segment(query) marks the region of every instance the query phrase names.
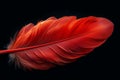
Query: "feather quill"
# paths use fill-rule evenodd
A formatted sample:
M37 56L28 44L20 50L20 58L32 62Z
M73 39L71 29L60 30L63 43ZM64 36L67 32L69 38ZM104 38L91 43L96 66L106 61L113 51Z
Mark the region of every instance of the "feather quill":
M46 70L56 66L57 65L62 65L73 62L74 61L81 57L86 55L96 48L97 47L98 47L102 44L109 38L113 31L113 23L109 20L105 18L101 17L97 17L91 16L78 19L77 20L76 16L65 16L58 19L54 17L51 17L44 21L41 21L39 22L35 25L31 23L27 25L22 28L14 39L10 43L7 50L0 50L0 54L5 54L9 53L10 59L10 60L15 61L16 64L18 64L27 69L33 69Z

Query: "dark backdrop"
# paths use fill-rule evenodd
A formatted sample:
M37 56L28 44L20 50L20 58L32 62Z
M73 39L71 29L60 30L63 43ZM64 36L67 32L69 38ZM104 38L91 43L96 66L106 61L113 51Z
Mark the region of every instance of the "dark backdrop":
M120 33L119 35L120 29L120 17L119 6L118 2L104 1L97 1L99 0L93 1L74 1L76 0L70 1L71 0L65 1L59 0L53 1L47 0L49 1L44 0L44 1L39 0L41 1L5 1L1 1L0 4L0 49L6 49L6 47L9 43L10 39L10 37L13 37L16 32L16 31L20 30L23 26L31 22L35 24L40 20L44 20L51 16L55 16L58 18L67 15L76 15L78 18L92 15L94 16L98 16L105 17L109 19L115 24L115 28L113 34L108 40L107 42L98 48L97 48L90 54L86 56L81 58L75 62L70 64L45 71L24 71L21 69L17 69L16 70L14 66L8 64L8 56L7 54L3 55L0 55L0 80L54 80L52 79L59 80L66 80L70 79L75 80L93 80L91 79L100 80L106 79L118 80L119 73L119 65L120 61L119 56L120 53L118 49L119 47Z

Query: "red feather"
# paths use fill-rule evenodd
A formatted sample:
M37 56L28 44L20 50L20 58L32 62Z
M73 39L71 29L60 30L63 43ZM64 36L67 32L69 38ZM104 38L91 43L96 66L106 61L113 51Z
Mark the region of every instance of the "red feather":
M35 69L46 70L53 67L57 65L63 65L67 63L70 63L81 57L86 55L92 51L95 48L99 46L105 42L107 38L111 35L113 30L113 26L114 26L112 22L105 18L99 17L95 17L91 16L78 19L77 20L75 16L67 16L57 19L55 17L51 17L44 21L40 21L39 23L35 25L31 23L22 28L14 40L12 41L11 42L8 47L8 50L2 50L1 49L0 54L11 53L10 56L10 60L14 60L16 64L21 65L26 68L29 69Z

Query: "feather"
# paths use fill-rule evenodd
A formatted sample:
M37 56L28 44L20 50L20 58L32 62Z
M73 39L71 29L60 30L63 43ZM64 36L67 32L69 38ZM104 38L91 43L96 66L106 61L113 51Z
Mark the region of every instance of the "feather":
M78 19L76 19L76 16L65 16L58 19L54 17L51 17L46 20L42 21L39 22L35 25L31 23L27 25L22 28L14 39L10 43L7 50L0 50L0 54L8 54L9 52L10 60L15 61L15 64L18 64L18 66L22 65L21 66L27 69L33 69L46 70L56 66L57 65L64 65L72 62L83 56L87 55L89 53L97 47L98 47L102 44L109 38L113 31L113 28L114 24L109 20L105 18L101 17L97 17L91 16Z

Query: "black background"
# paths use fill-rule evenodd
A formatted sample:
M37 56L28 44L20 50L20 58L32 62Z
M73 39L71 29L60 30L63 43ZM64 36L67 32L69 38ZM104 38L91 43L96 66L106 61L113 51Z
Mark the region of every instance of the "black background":
M74 1L76 0L70 1L65 1L59 0L53 1L49 0L47 1L42 1L5 1L1 1L0 4L0 49L6 49L7 45L9 44L10 38L11 37L13 37L16 32L16 31L20 30L23 26L31 22L35 24L40 20L44 20L51 16L55 16L58 18L67 15L76 15L78 18L92 15L95 16L99 16L107 18L111 20L115 25L114 31L112 36L107 40L107 42L98 48L97 48L92 52L88 55L82 58L81 58L75 62L70 64L45 71L36 71L38 70L30 71L25 71L21 69L17 69L16 70L14 66L8 64L8 56L7 54L3 55L0 55L0 80L54 80L52 79L59 80L66 80L70 79L75 80L86 80L90 79L101 80L106 79L106 80L110 79L115 80L119 80L119 67L120 61L119 57L120 51L119 52L120 30L120 17L119 6L120 8L119 2L106 1L97 1L99 0L93 1Z

